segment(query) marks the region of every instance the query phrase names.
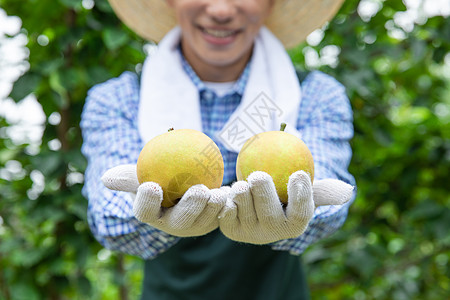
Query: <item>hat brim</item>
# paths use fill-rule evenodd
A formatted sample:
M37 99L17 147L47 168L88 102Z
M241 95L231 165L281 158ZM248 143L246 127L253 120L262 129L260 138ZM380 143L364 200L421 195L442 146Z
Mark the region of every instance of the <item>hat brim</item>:
M343 4L344 0L275 0L273 11L267 20L266 25L271 31L283 44L287 49L292 48L303 42L310 33L321 27L328 21L332 19ZM119 18L131 29L143 38L150 41L159 42L176 24L176 19L173 11L168 5L165 0L109 0L112 7Z

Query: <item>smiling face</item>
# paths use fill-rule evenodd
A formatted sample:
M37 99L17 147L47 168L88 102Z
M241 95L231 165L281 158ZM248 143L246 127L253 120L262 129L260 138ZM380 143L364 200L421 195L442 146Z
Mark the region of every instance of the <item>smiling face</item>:
M181 40L183 52L186 58L197 72L205 69L221 71L235 67L243 68L250 57L255 36L269 15L273 4L273 0L167 0L169 4L174 10L179 25L182 31L182 36Z

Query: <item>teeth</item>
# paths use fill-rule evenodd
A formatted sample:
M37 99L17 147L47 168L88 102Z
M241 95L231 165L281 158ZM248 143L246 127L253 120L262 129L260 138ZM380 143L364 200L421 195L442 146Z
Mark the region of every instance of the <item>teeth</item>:
M224 38L232 35L233 33L234 35L234 31L228 30L218 30L208 29L204 29L204 32L215 37L222 38Z

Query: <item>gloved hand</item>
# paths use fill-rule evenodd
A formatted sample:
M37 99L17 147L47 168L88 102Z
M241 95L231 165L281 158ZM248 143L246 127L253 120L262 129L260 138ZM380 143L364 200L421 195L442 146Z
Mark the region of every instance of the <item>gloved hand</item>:
M233 240L253 244L265 244L285 239L298 237L305 231L314 213L315 207L322 205L340 205L350 201L354 187L341 181L332 179L320 180L315 180L313 186L308 174L302 171L295 172L290 176L288 184L288 203L285 209L279 199L271 176L264 172L258 171L251 174L246 181L235 182L229 190L226 204L222 212L219 216L219 226L224 235Z
M146 182L140 185L137 178L136 169L136 165L121 165L106 171L102 178L103 183L108 189L129 192L135 194L135 198L133 202L133 211L134 215L139 221L143 222L172 235L182 237L198 236L206 234L218 227L218 216L225 204L226 200L226 193L224 189L209 189L203 185L197 185L190 187L180 200L175 206L168 208L161 207L163 192L160 186L154 182Z

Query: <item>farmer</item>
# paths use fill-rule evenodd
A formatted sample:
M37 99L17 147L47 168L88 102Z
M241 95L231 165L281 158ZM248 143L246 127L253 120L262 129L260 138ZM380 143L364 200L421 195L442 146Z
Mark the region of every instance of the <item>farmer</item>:
M144 38L158 43L158 50L144 61L142 74L127 72L91 89L86 100L81 123L84 140L82 151L89 161L85 176L84 194L89 200L88 219L93 234L106 248L141 257L146 261L141 299L308 299L309 294L299 255L310 245L336 231L344 223L353 195L354 178L346 171L351 158L349 142L353 135L351 107L342 85L328 75L315 71L303 76L296 71L286 51L301 42L311 32L321 26L335 14L344 0L110 0L113 9L126 24ZM225 167L223 187L211 190L202 185L192 186L176 205L169 209L161 208L162 191L158 184L150 182L139 185L136 175L136 164L141 148L152 138L167 131L169 127L198 129L214 140L222 153ZM287 123L286 131L301 137L312 153L315 165L314 185L306 172L298 171L290 176L288 186L288 205L283 207L277 195L272 178L265 172L254 172L244 182L236 179L236 159L244 141L255 134L278 129L281 122Z

